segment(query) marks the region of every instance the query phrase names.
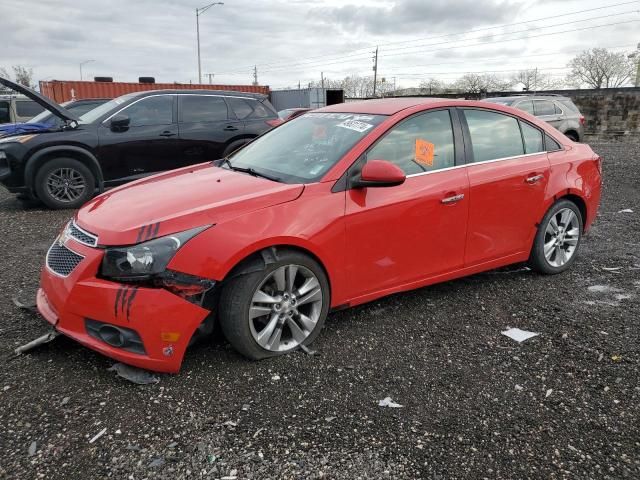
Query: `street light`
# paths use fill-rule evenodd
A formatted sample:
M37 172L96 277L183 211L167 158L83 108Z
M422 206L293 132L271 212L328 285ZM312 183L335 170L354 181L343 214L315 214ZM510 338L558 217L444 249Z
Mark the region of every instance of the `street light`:
M80 74L80 78L81 82L83 80L82 67L85 64L96 61L94 60L86 60L80 63L79 64Z
M197 45L198 67L198 83L201 84L202 82L200 50L200 46L199 23L199 16L210 8L216 5L224 5L224 2L215 2L200 8L196 8L196 15L197 37Z

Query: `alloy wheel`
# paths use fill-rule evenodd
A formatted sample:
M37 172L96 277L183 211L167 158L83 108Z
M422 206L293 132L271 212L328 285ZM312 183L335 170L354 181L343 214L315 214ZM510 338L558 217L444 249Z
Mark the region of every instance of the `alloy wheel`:
M577 248L580 237L580 224L577 215L572 209L565 208L560 210L550 218L545 231L544 246L544 255L549 265L556 267L560 267L566 264L573 256Z
M52 197L61 202L67 203L74 202L84 194L86 187L85 179L80 172L72 168L65 167L53 170L46 179L46 185L47 191Z
M280 267L268 274L255 291L252 298L249 313L249 322L252 335L257 344L265 350L276 352L291 350L305 341L314 330L322 313L323 295L320 283L312 271L301 265L288 264Z

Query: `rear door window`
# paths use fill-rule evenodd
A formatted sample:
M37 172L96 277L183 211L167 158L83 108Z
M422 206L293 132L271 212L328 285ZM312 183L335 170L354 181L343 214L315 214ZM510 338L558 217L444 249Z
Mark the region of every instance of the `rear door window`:
M464 113L472 142L473 161L478 162L506 158L524 154L523 140L517 119L500 113L482 110L465 109Z
M521 129L525 147L525 153L529 154L534 153L543 152L544 150L543 135L541 131L525 122L520 122Z
M37 115L43 111L44 107L33 101L29 100L16 100L16 112L18 117L31 118Z
M561 150L563 149L559 143L551 137L549 135L545 134L545 138L546 150L551 152L552 151L556 151Z
M545 100L535 100L534 105L535 115L538 116L555 115L555 107L553 103L549 101Z
M226 121L228 118L228 109L223 97L219 96L195 95L181 95L179 105L179 116L180 122L188 123L199 122L205 122Z
M234 113L237 119L242 120L248 118L253 112L253 108L251 104L246 100L242 98L228 97L225 99L230 106Z
M534 114L533 103L531 100L527 100L521 102L516 105L516 108L520 109L533 115Z

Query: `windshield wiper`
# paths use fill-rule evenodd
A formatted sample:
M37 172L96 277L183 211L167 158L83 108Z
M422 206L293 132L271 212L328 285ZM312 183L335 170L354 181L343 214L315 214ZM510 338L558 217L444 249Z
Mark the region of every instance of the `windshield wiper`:
M241 167L232 165L228 158L226 157L222 159L220 166L226 164L231 170L243 173L246 173L256 177L261 177L272 181L281 182L280 178L256 171L255 169L248 167Z

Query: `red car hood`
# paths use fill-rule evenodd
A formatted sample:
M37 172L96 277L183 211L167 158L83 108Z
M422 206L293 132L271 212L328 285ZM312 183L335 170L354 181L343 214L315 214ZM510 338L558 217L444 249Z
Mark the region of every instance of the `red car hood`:
M102 194L83 206L77 213L76 222L82 228L98 236L100 245L127 245L209 224L216 224L249 212L294 200L302 193L304 186L284 184L212 166L208 163L165 173L134 182Z

